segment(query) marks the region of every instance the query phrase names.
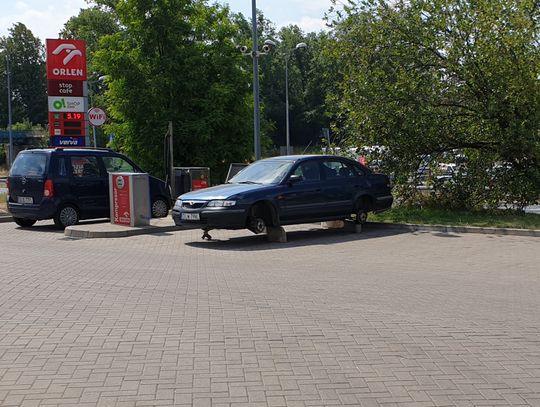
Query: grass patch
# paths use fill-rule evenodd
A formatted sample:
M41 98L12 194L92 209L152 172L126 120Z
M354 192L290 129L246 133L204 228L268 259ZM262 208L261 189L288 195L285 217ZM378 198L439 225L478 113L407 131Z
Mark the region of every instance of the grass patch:
M4 192L0 192L0 214L3 213L7 212L7 193ZM8 172L7 168L1 167L0 165L0 177L2 177L7 176ZM1 181L0 182L0 188L7 188L7 186L5 182Z
M7 212L7 194L5 193L0 193L0 213L5 212Z
M530 229L540 230L540 215L525 213L509 210L483 211L476 211L432 209L427 209L398 207L382 213L370 215L369 220L371 221L391 223L403 223L441 225L470 226L487 227Z

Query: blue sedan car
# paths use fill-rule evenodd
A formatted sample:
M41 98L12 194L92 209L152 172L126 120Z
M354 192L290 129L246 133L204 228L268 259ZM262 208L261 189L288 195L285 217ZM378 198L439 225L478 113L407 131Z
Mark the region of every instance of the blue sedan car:
M374 173L364 166L352 160L339 156L304 155L300 156L282 156L257 161L245 168L225 184L182 194L176 201L171 213L176 225L199 226L206 232L212 229L248 229L256 234L264 232L267 226L277 227L287 225L323 221L352 219L359 223L365 222L370 211L382 211L391 207L393 200L389 178L385 175Z

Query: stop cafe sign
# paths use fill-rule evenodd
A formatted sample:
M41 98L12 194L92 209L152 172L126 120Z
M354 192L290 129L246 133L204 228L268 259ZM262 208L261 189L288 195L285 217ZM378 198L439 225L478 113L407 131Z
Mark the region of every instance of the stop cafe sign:
M106 114L103 109L96 107L92 108L88 111L88 119L90 124L94 126L98 127L102 125L106 122L107 118Z

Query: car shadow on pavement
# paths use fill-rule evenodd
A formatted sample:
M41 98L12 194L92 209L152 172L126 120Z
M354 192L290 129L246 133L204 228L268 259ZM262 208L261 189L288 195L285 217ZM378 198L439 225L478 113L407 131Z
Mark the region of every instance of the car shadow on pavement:
M218 238L207 241L196 241L186 242L185 244L192 247L217 250L232 251L261 250L269 250L284 249L314 245L328 245L347 242L387 237L402 234L409 233L411 231L395 229L382 229L372 225L364 225L361 232L353 233L340 229L328 229L307 224L303 230L291 230L287 231L287 243L268 242L266 234L256 235L251 234L222 240Z
M63 230L59 229L53 224L52 223L40 224L38 223L30 227L21 227L13 223L15 229L29 233L50 233L63 234L64 232Z
M16 230L26 231L30 233L49 233L64 234L64 229L57 228L52 221L39 221L31 227L21 227L17 225L13 222L13 225ZM83 220L78 223L80 225L88 225L102 223L109 220L105 219L94 219L90 220Z

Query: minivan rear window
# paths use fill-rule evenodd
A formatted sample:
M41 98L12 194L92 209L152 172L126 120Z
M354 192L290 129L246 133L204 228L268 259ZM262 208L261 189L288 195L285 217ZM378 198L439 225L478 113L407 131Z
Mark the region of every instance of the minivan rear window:
M29 153L25 154L19 154L14 161L11 169L9 175L12 176L34 176L38 177L44 175L47 161L47 154Z

